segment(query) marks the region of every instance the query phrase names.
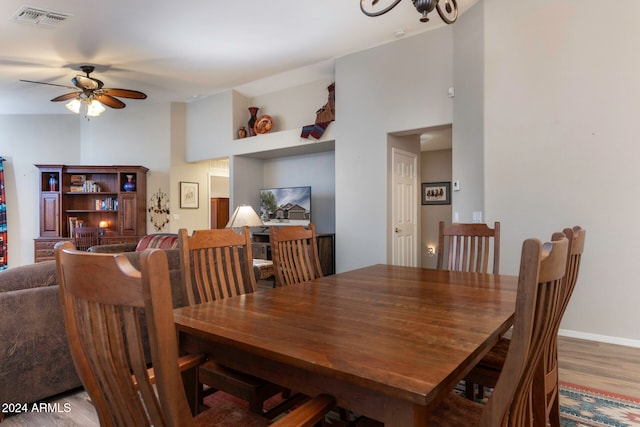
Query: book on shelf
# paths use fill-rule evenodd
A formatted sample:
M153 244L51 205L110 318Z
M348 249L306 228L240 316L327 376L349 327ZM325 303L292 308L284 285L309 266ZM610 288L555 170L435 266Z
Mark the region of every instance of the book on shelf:
M68 217L69 223L69 236L70 238L74 238L75 229L77 225L78 221L78 218L76 217L70 217L72 216Z
M84 184L86 180L86 176L84 175L71 175L70 180L70 185L73 186L80 186L80 187L84 186Z

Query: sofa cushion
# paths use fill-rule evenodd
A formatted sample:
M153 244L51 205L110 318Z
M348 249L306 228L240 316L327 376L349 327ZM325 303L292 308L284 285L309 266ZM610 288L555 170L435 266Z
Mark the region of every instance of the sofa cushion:
M34 264L15 267L0 271L0 293L24 289L51 286L57 284L55 265L55 261L46 261Z
M148 248L167 249L172 249L177 247L178 239L178 235L171 233L158 233L144 236L138 243L136 247L136 251L141 251Z

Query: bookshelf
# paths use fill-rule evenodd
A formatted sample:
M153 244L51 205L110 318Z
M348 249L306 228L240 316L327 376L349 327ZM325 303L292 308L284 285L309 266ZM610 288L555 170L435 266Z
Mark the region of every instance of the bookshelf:
M127 242L135 242L146 233L146 175L148 168L141 166L78 166L56 165L36 165L39 171L40 219L40 236L34 240L34 258L35 262L53 259L53 246L60 240L73 240L73 226L99 227L100 223L106 223L108 227L102 228L99 244Z

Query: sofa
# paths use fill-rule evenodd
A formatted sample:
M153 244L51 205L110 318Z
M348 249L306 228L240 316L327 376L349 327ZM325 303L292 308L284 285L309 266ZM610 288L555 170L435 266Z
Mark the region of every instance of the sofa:
M76 373L67 343L60 302L55 265L55 260L12 268L0 272L0 379L0 405L7 403L31 403L79 387L81 383ZM174 306L179 307L186 304L181 275L178 249L170 249L166 251L168 257ZM140 251L123 253L136 269L140 267Z
M178 242L178 235L174 233L156 233L142 237L137 243L123 243L93 246L88 249L89 252L106 253L115 253L139 251L149 248L168 249L176 249Z

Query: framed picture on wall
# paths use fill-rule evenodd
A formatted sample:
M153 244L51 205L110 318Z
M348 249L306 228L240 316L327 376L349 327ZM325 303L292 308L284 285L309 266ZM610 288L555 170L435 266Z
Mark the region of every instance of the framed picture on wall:
M447 205L451 204L450 191L451 193L451 182L434 182L430 183L422 183L422 205Z
M199 183L195 182L180 182L180 208L185 209L195 209L199 208Z

